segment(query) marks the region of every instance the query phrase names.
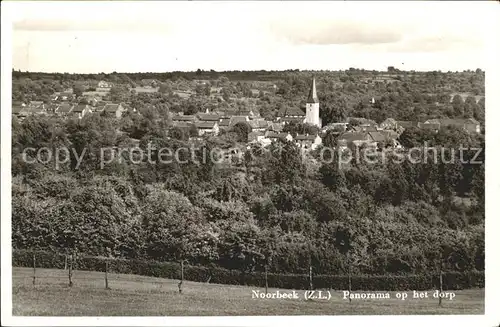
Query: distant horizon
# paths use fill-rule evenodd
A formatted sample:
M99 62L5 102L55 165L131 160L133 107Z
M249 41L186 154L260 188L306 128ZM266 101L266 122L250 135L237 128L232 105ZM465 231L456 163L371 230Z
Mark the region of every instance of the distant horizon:
M351 68L360 71L387 73L389 69L381 70L350 67L346 69L339 69L335 70L329 69L320 70L308 69L295 69L291 68L287 69L277 69L273 70L267 69L237 70L222 70L204 69L200 68L201 72L206 73L221 73L244 72L291 72L295 71L304 72L345 72L350 70ZM20 69L12 68L13 72L27 73L32 74L60 74L83 75L98 75L103 74L107 75L116 74L158 74L181 73L196 73L198 69L194 70L157 71L146 71L128 72L124 71L102 72L93 72L87 73L55 71L25 71ZM448 73L453 73L474 72L478 69L485 73L485 69L479 67L460 70L411 70L401 69L397 67L393 67L396 71L409 73L414 72L421 72L425 73L429 72Z

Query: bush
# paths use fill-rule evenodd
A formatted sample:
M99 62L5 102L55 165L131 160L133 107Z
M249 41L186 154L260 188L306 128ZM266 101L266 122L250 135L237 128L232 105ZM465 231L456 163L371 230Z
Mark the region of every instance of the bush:
M73 267L78 270L105 271L105 262L108 261L109 271L115 273L149 276L172 279L180 279L180 264L173 262L163 262L119 259L87 256L75 256ZM439 289L439 275L390 275L374 276L366 275L352 276L350 288L354 291L394 291ZM261 272L245 273L235 270L230 270L214 266L205 267L184 265L184 279L197 282L206 282L210 279L209 283L265 287L265 274ZM456 290L472 288L485 288L484 271L468 271L466 272L449 272L443 273L443 290ZM268 273L268 287L288 289L309 289L308 275L294 274L280 274ZM313 275L313 284L315 289L327 289L344 290L348 289L348 276L338 275ZM65 256L57 253L41 251L36 251L36 267L63 269L65 262ZM33 267L33 250L13 250L12 261L12 266Z

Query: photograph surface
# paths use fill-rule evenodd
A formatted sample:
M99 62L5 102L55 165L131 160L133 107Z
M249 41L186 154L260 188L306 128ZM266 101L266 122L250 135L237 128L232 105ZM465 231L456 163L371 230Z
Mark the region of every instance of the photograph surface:
M10 42L12 46L7 72L10 99L2 99L2 126L11 130L7 140L2 132L2 150L8 144L9 180L2 180L2 204L9 202L8 218L2 210L2 258L7 238L12 317L274 316L485 315L485 209L486 41L484 31L490 21L481 16L484 6L414 2L402 3L290 2L90 2L24 2L10 5Z

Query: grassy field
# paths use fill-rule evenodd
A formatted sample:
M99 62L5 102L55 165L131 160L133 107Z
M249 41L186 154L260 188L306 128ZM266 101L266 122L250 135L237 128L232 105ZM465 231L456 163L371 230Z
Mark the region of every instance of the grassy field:
M301 299L252 299L252 290L265 290L251 287L199 283L184 281L182 294L178 293L177 280L171 280L133 275L113 274L108 275L110 290L104 288L104 273L100 272L74 271L73 279L74 287L68 288L67 270L37 269L36 287L32 283L32 268L13 268L13 315L18 316L200 316L223 315L348 315L419 314L484 314L484 289L456 291L456 296L452 301L444 300L440 308L437 299L412 299L413 292L408 292L409 298L404 301L395 298L395 292L390 292L391 299L354 300L350 303L342 298L342 291L332 291L331 300L304 300L303 291L297 290Z

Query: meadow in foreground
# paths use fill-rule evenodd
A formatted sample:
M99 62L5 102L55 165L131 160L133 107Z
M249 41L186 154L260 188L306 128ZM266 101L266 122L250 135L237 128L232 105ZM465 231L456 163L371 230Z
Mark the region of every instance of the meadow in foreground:
M67 271L50 269L37 269L36 287L32 283L32 268L13 268L13 315L18 316L167 316L270 315L363 315L404 314L484 314L484 289L476 289L457 291L454 301L444 300L440 308L437 299L408 299L404 301L395 298L395 292L390 292L391 299L354 300L350 303L342 298L342 291L332 291L331 300L321 300L307 301L302 297L298 299L260 299L252 298L252 290L265 290L252 287L199 283L184 281L182 294L178 293L178 280L173 280L133 275L109 274L109 291L104 288L104 272L75 271L73 277L73 287L68 287ZM271 293L277 289L268 289Z

